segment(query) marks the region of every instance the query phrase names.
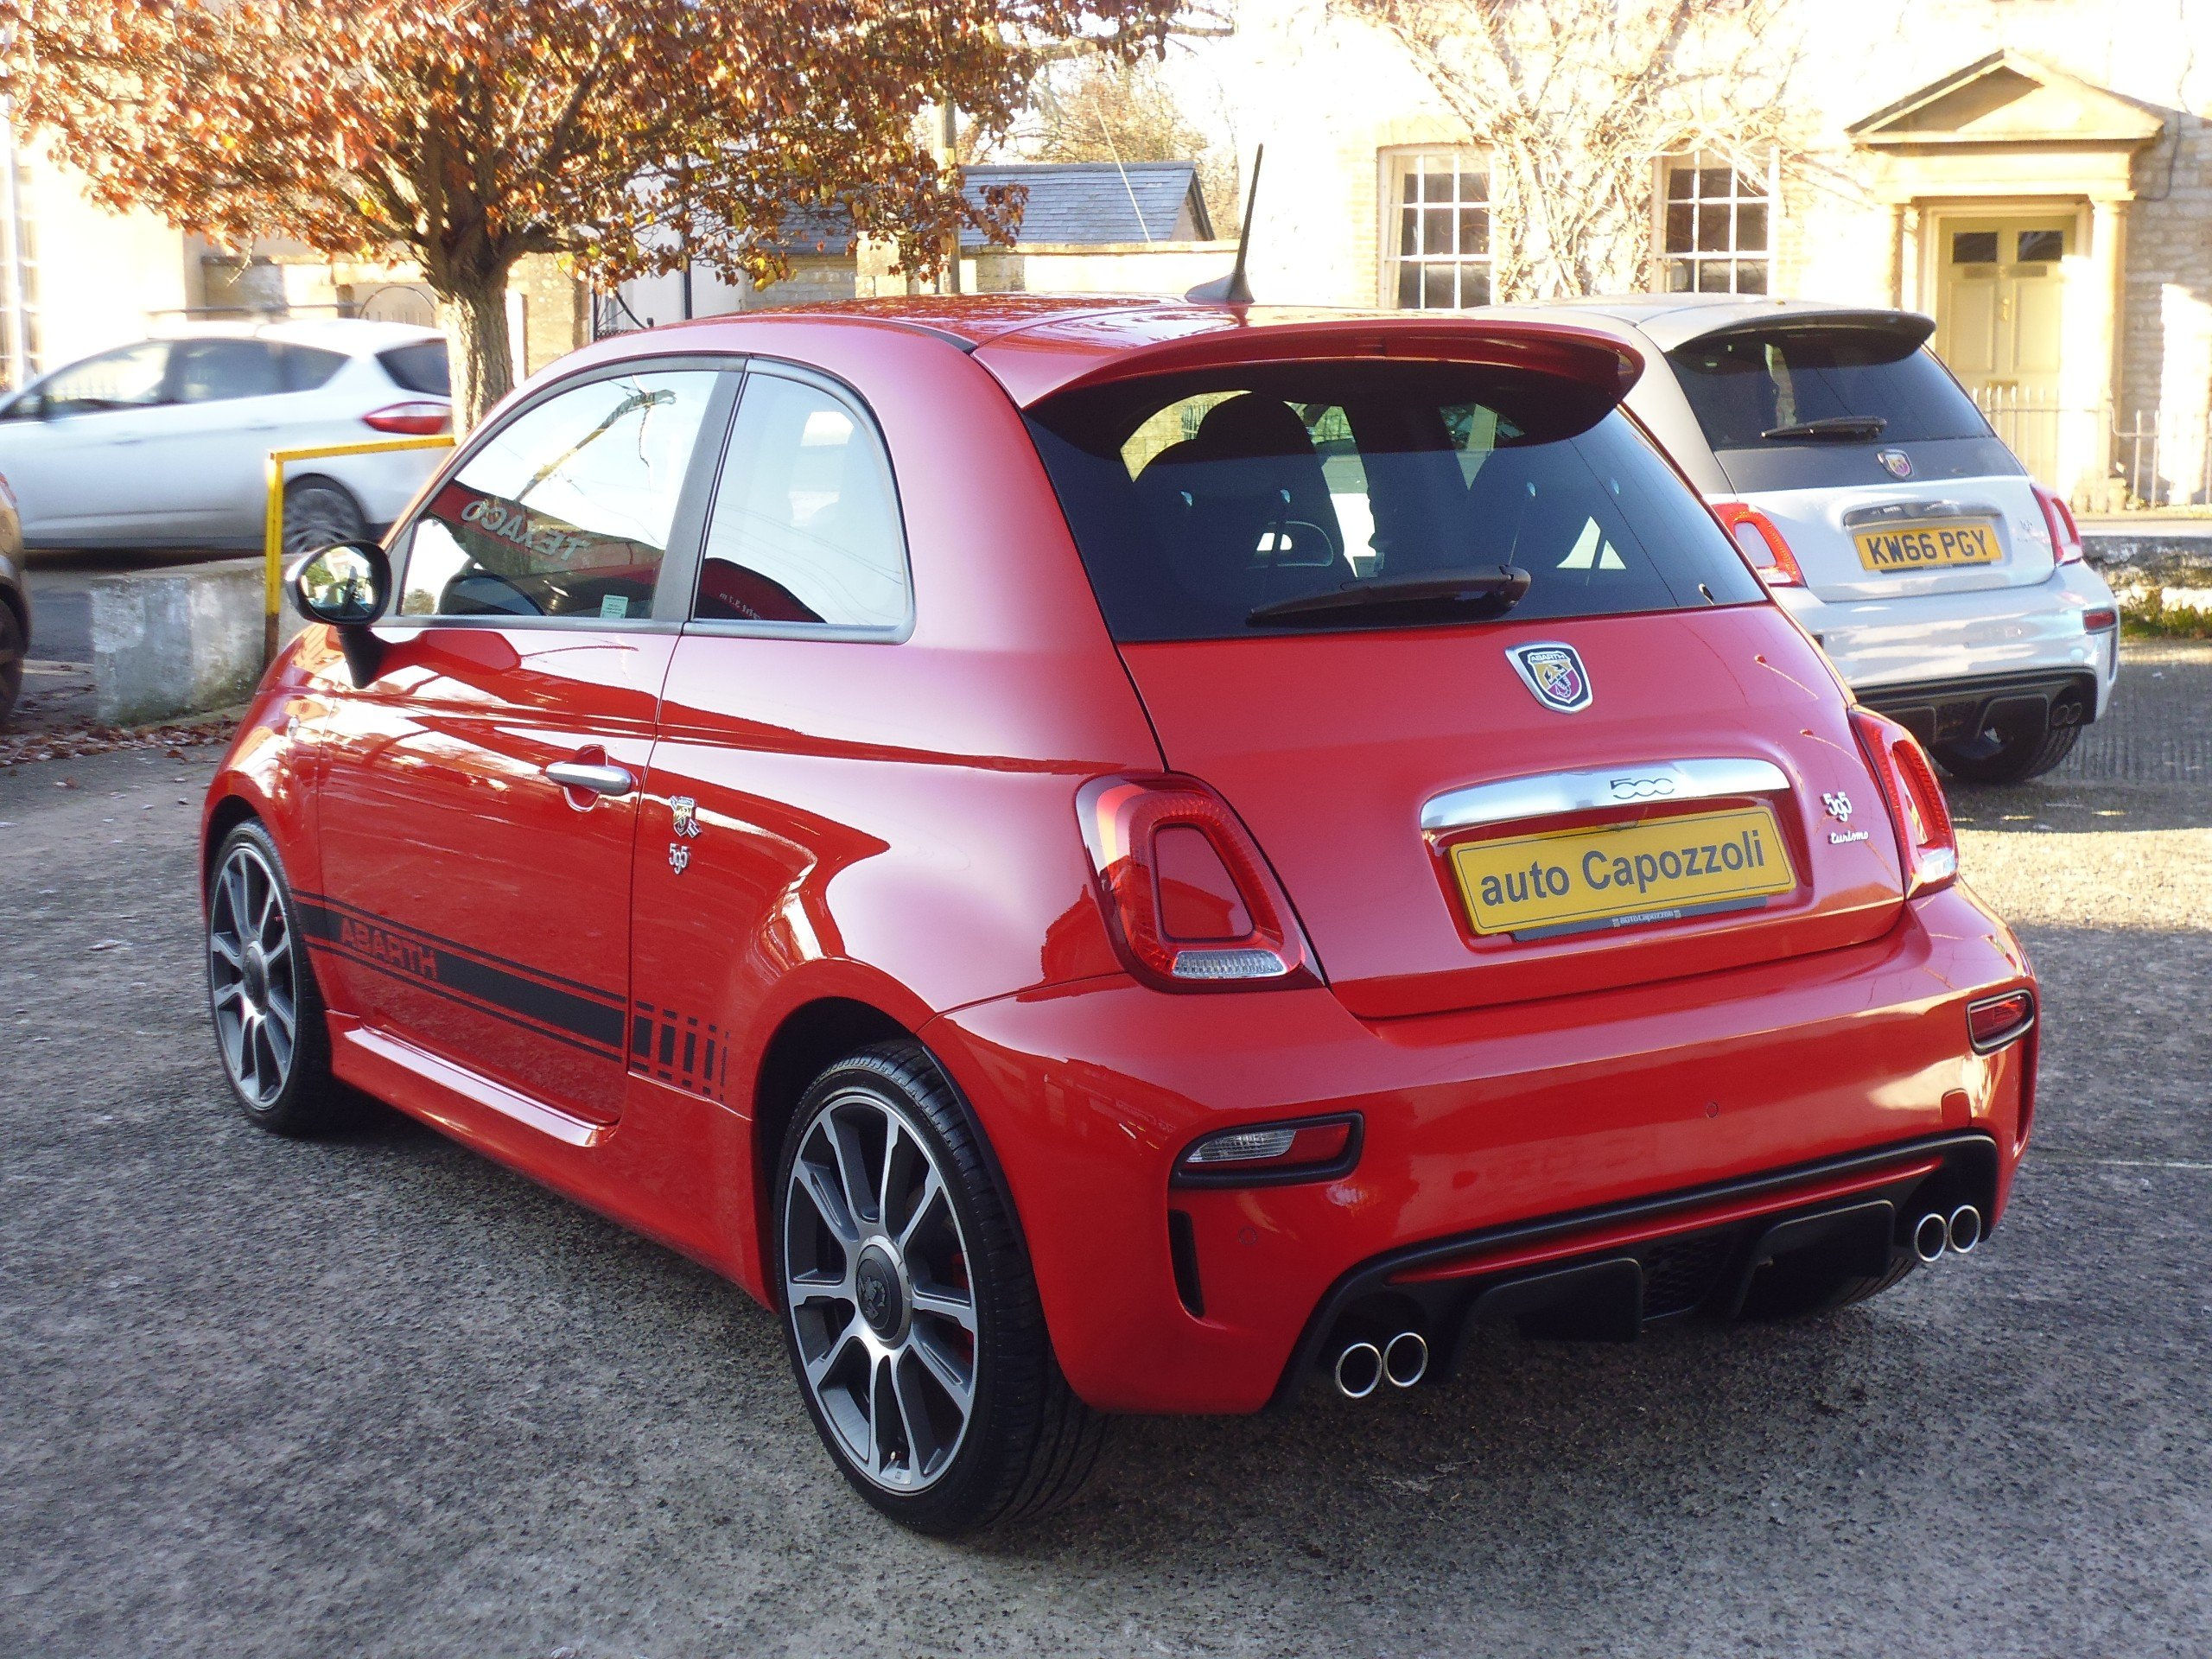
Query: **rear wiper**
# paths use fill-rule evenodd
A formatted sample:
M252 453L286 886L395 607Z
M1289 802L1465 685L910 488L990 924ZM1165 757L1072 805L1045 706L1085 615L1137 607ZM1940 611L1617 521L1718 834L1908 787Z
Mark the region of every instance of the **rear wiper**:
M1395 621L1412 622L1433 617L1484 619L1502 615L1527 594L1532 580L1528 570L1509 564L1490 569L1444 575L1425 575L1348 584L1335 590L1288 599L1258 607L1248 613L1248 625L1294 626L1310 623L1325 625L1348 612L1363 613L1357 620L1365 625L1386 625Z
M1879 436L1888 425L1885 418L1877 416L1851 416L1846 415L1781 426L1762 432L1762 439L1770 441L1871 438Z

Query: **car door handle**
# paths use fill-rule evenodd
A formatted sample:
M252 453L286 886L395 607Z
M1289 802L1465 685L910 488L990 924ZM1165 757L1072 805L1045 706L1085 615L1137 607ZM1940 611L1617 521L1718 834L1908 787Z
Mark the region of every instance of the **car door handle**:
M544 776L563 787L611 797L626 795L635 788L635 779L630 772L621 766L569 760L550 763L543 767Z

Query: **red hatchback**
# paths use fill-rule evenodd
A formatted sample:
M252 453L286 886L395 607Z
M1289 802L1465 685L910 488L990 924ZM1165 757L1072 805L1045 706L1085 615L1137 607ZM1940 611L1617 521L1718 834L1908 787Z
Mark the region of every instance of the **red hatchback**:
M1961 886L1942 793L1913 739L1851 698L1618 401L1641 366L1627 347L1567 323L1014 298L775 312L660 329L582 351L493 413L379 548L329 549L293 578L311 626L271 673L207 802L205 864L213 1013L230 1078L252 1118L281 1133L314 1130L355 1085L712 1267L781 1312L793 1370L826 1445L861 1493L908 1525L950 1532L1049 1505L1084 1478L1109 1412L1249 1412L1318 1377L1358 1398L1442 1376L1472 1324L1613 1339L1670 1319L1791 1316L1854 1300L1976 1239L2000 1211L2028 1132L2035 1067L2035 982L2012 935Z

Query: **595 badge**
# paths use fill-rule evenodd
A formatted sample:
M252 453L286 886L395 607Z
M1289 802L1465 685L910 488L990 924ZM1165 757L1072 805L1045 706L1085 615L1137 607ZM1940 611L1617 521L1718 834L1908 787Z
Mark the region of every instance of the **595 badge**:
M692 850L687 843L701 836L701 828L697 817L696 798L673 797L670 798L672 837L669 848L669 861L673 871L680 874L687 868Z

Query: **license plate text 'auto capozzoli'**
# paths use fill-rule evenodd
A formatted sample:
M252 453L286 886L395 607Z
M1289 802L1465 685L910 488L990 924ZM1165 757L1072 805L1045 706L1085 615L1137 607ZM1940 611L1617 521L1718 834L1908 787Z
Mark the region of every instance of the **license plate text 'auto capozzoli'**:
M1463 843L1450 849L1451 861L1475 932L1526 939L1751 907L1797 883L1771 808L1764 805Z

